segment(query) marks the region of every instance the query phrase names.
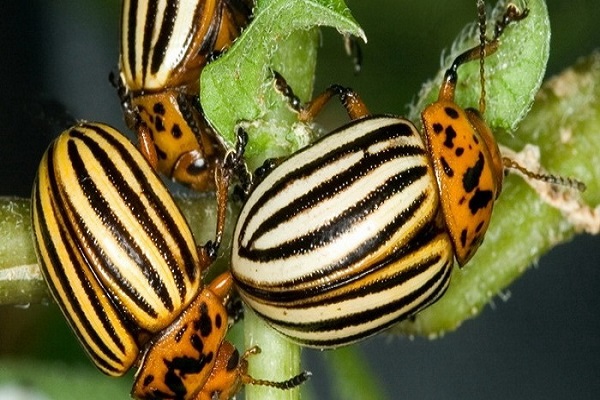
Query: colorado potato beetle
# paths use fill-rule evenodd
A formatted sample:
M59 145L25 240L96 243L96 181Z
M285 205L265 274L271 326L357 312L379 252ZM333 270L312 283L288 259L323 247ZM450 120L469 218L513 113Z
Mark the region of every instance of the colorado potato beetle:
M198 100L200 72L213 54L225 50L239 35L248 22L252 11L252 0L198 0L194 1L166 0L141 1L125 0L122 6L119 90L127 124L138 136L141 151L156 169L174 180L198 190L204 190L214 186L214 169L224 152L222 143L204 119Z
M498 40L507 24L525 18L528 12L509 6L492 40L482 39L480 46L468 50L456 58L446 73L437 100L422 112L423 132L419 132L411 122L401 117L371 115L355 92L335 85L304 107L277 73L276 84L305 121L311 119L331 97L339 95L352 120L349 124L335 130L274 166L251 190L239 216L234 234L232 254L232 272L237 289L245 303L276 330L300 344L320 348L341 346L366 338L401 320L411 317L440 298L448 286L455 257L461 266L468 262L481 243L491 217L492 207L501 189L504 168L512 164L504 162L490 129L477 109L463 109L454 102L458 67L467 62L484 58L498 49ZM480 1L480 21L486 18Z
M138 399L229 399L246 383L270 385L281 388L294 387L307 378L305 373L284 382L256 381L248 375L246 358L253 350L240 357L235 347L224 339L228 328L228 314L225 307L232 285L231 275L226 271L207 285L203 285L202 276L214 259L220 242L225 212L220 212L216 240L198 248L187 222L163 183L140 152L119 132L103 124L81 123L64 132L52 143L42 159L32 193L32 221L36 254L50 291L85 350L98 368L108 375L121 376L133 366L138 366L132 393ZM233 165L242 152L227 155L224 165ZM220 195L227 196L227 185L218 188ZM228 174L224 171L222 182L228 182Z

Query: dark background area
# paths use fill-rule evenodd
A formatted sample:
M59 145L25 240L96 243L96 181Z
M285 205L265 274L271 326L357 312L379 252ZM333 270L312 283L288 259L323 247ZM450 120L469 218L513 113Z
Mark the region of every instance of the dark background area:
M477 318L439 340L392 338L381 335L360 345L370 365L381 378L383 389L391 399L600 399L600 239L581 235L573 242L557 247L507 290L508 301L498 299ZM0 34L1 61L0 66L0 125L2 129L0 145L0 195L28 196L37 164L48 142L59 133L68 113L79 119L103 121L125 130L117 96L108 79L108 73L117 67L119 1L31 1L25 2L4 2ZM475 20L475 1L440 2L432 0L382 0L370 1L348 0L348 5L367 33L370 42L362 47L364 58L362 73L355 77L338 34L331 30L324 32L315 91L335 82L353 87L360 92L372 111L403 114L423 82L437 71L441 54L466 23ZM34 357L73 360L83 354L53 306L32 306L28 308L0 307L0 358ZM596 0L548 0L553 35L548 75L556 74L582 56L587 55L600 44L600 6ZM307 367L315 372L312 383L325 398L335 398L335 388L328 388L328 371L322 367L326 353L307 351ZM45 324L56 319L58 326L49 327ZM75 348L75 355L70 355L66 348Z

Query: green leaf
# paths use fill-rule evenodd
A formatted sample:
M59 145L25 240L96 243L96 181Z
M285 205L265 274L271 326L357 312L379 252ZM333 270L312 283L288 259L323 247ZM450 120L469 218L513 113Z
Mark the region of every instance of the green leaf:
M524 3L517 3L522 11L526 6L530 13L525 19L510 24L500 39L499 49L485 59L485 67L486 103L485 120L495 133L505 131L512 132L528 112L544 77L550 46L550 25L547 7L543 0L531 0ZM446 69L450 66L455 57L464 51L478 45L479 32L476 24L472 24L464 29L452 46L444 62L444 66L432 80L424 85L417 102L412 106L408 118L418 122L420 113L427 105L437 99L440 84ZM460 67L457 89L456 102L464 108L470 107L478 108L481 91L479 68L479 62L470 62ZM506 9L507 1L499 1L488 18L487 37L492 37L495 21L499 19Z
M352 17L344 2L340 0L263 0L257 5L253 21L243 34L223 57L206 67L201 76L201 100L206 117L230 147L236 142L235 127L241 122L246 122L245 128L250 132L250 142L245 154L252 168L266 158L288 154L309 143L312 133L296 123L296 116L289 108L286 101L273 87L271 68L282 74L300 98L307 101L310 97L316 62L316 51L318 34L313 28L317 26L331 26L344 33L364 38L364 34Z

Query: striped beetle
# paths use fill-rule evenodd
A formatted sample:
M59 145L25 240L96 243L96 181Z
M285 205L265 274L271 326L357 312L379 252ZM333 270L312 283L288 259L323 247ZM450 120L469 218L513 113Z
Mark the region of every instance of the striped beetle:
M233 345L224 340L228 326L228 315L225 307L232 285L231 273L225 272L203 288L202 275L215 258L221 239L225 216L224 206L219 207L216 240L198 249L188 224L164 185L140 152L119 132L103 124L80 123L62 134L52 143L42 159L32 193L32 220L37 258L52 294L79 340L97 367L108 375L121 376L134 365L138 367L131 395L140 399L230 399L242 384L262 384L284 389L300 385L307 377L306 372L284 382L260 381L248 376L246 358L259 349L250 349L241 357ZM222 184L217 191L221 205L225 204L230 171L226 169L235 165L243 149L242 141L236 153L230 153L220 168Z
M204 119L198 100L200 72L213 54L224 50L236 39L249 20L252 9L252 0L198 0L194 1L166 0L139 1L125 0L122 6L120 68L119 92L128 126L137 133L142 152L155 168L174 180L198 190L204 190L214 186L213 175L215 165L222 157L224 150L219 138Z
M513 6L509 6L491 41L483 39L480 45L458 56L446 73L437 100L422 112L424 130L421 134L410 121L399 117L370 115L357 94L346 88L334 86L304 107L278 75L275 83L304 120L310 120L331 97L339 95L352 121L275 165L251 191L241 211L234 234L232 254L232 271L237 289L245 303L276 330L300 344L321 348L341 346L363 339L415 314L441 297L448 286L455 257L461 266L468 262L481 243L491 217L492 206L501 189L504 167L513 167L512 161L503 160L490 130L477 110L460 108L454 101L458 67L467 62L483 58L498 49L498 38L508 23L527 17L527 10L520 12ZM479 2L480 26L485 26L484 2Z

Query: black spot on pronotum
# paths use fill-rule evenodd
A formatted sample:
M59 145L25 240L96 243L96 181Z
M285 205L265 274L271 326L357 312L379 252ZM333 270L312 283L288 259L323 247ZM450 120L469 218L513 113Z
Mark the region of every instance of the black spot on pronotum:
M467 234L467 230L465 229L461 230L460 239L461 247L465 248L464 247L466 246Z
M476 233L479 233L482 229L484 225L484 223L482 220L477 226L475 230Z
M200 306L200 315L199 319L195 323L195 330L199 332L202 337L206 337L210 335L212 331L212 322L208 312L208 307L206 303L202 302Z
M200 354L203 352L204 348L204 343L198 334L193 334L190 339L190 342L193 348L199 352Z
M183 134L181 129L179 125L178 124L174 124L171 130L171 134L173 138L177 139L181 138Z
M144 379L143 382L143 386L147 386L154 381L154 376L152 374L148 374Z
M439 123L434 123L432 126L434 132L437 134L441 133L443 130L443 125Z
M217 314L215 318L215 326L218 328L216 329L220 329L222 324L222 318L221 314Z
M476 135L473 135L472 138L473 138L473 142L478 145L479 144L479 140Z
M445 158L441 156L440 161L445 174L449 177L451 178L454 176L454 172L453 170L447 162Z
M458 157L462 156L464 152L464 148L462 147L457 147L455 151L455 155Z
M161 117L157 116L155 120L155 128L157 132L161 132L165 131L163 120Z
M493 195L492 191L488 190L481 190L477 189L475 193L469 202L469 208L473 216L481 209L485 209L490 203L493 199Z
M183 382L181 377L175 372L178 368L169 363L168 365L168 369L164 377L164 382L171 392L175 394L175 398L179 398L183 399L186 394L187 394L187 390Z
M483 155L480 151L479 156L477 161L474 166L468 168L463 177L462 182L464 190L469 193L479 186L479 183L485 162Z
M445 138L444 142L444 146L451 149L455 147L453 142L457 135L452 125L449 125L445 130L446 135Z
M457 110L451 107L444 107L444 110L447 115L451 118L453 119L457 119L459 118L459 114Z
M164 105L160 102L158 102L154 104L153 109L154 113L161 115L164 115L166 111Z

